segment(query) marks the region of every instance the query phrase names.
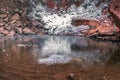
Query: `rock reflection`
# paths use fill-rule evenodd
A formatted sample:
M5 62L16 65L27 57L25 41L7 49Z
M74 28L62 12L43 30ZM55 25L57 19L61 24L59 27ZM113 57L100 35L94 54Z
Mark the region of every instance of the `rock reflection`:
M101 63L103 64L110 60L112 55L115 55L116 51L118 51L119 54L119 45L113 44L111 42L93 41L93 40L85 38L67 36L20 36L22 37L10 38L11 37L5 38L1 38L0 54L1 53L7 53L7 55L13 55L14 52L16 56L16 58L18 58L22 55L20 54L27 53L29 55L33 55L37 63L42 64L43 64L66 63L70 62L72 59L83 60L87 62L90 62Z

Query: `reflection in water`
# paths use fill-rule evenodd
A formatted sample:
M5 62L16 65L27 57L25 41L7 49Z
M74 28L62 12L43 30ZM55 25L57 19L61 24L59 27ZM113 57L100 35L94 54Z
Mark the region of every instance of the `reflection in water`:
M39 51L41 58L37 61L39 61L39 63L51 64L52 63L68 63L66 62L70 61L71 57L69 56L71 53L70 46L70 42L68 38L62 37L58 37L54 36L50 37L46 36L44 39L44 41L42 45L41 46L41 50Z
M22 36L18 37L6 37L0 38L0 80L66 80L66 76L71 72L75 74L75 80L106 80L104 79L111 80L119 80L120 70L119 71L120 63L120 44L118 43L96 41L86 38L84 38L67 36Z

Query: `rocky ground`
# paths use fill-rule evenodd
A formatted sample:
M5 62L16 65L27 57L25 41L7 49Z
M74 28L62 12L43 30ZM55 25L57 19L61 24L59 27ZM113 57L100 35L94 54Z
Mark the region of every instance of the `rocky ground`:
M0 3L0 35L3 36L11 36L24 35L22 34L27 35L41 34L45 34L47 33L43 31L39 28L40 24L42 26L38 21L34 20L29 20L27 16L27 12L28 10L30 7L28 0L2 0ZM89 30L80 31L86 36L93 37L101 38L99 39L116 40L120 40L120 14L120 5L119 7L120 0L112 0L108 8L104 9L103 11L103 15L109 13L112 15L110 16L106 16L101 18L101 20L97 21L93 20L79 19L73 19L73 25L78 25L76 26L83 25L87 25L91 26ZM61 3L65 8L65 9L69 6L64 6L69 4L63 0ZM48 1L47 4L50 7L52 7L51 4L50 5ZM76 6L81 5L74 2L72 3L78 5ZM98 2L97 7L99 4ZM36 0L37 3L38 0ZM29 5L29 8L28 7Z
M25 34L37 34L33 31L32 31L30 23L27 18L27 0L21 1L23 0L17 0L19 1L13 0L5 0L4 2L4 0L0 2L0 6L1 4L0 9L0 35L3 36L15 36Z

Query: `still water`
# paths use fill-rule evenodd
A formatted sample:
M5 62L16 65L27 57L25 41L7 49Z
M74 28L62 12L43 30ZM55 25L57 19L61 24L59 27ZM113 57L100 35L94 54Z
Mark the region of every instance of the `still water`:
M107 42L103 41L91 40L93 39L86 38L66 36L49 36L45 35L47 36L29 36L9 37L1 37L0 40L0 80L120 80L120 43ZM72 79L68 77L71 73L74 77Z

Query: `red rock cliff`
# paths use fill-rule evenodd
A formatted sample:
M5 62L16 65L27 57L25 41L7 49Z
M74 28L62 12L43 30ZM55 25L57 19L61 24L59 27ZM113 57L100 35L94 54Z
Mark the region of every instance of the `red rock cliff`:
M112 0L110 4L110 5L109 9L111 14L114 19L115 22L118 27L120 28L120 0Z

